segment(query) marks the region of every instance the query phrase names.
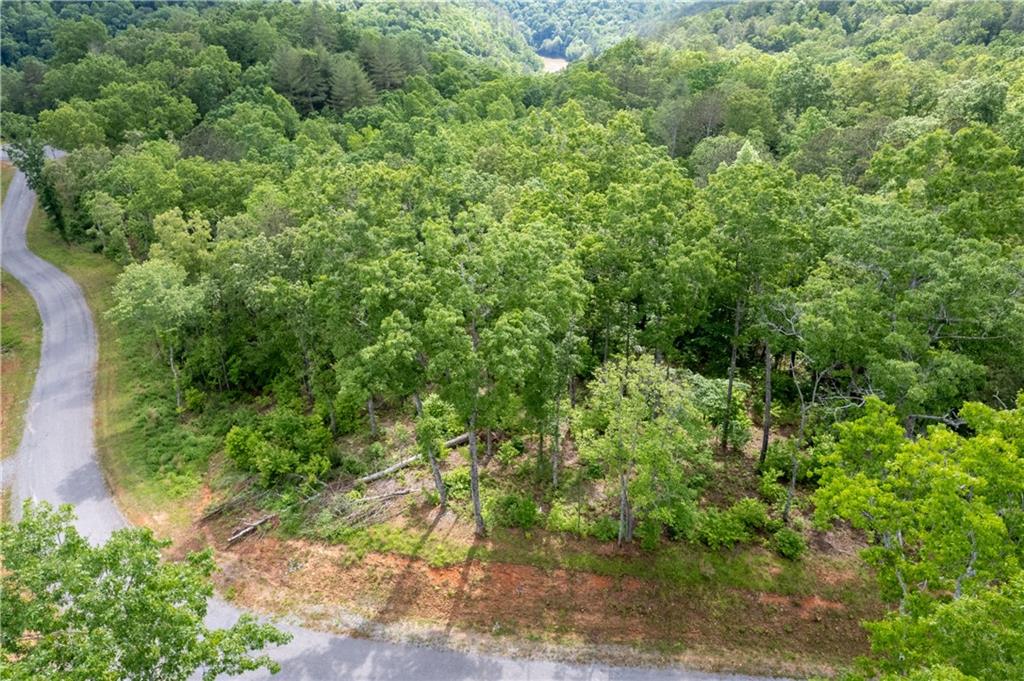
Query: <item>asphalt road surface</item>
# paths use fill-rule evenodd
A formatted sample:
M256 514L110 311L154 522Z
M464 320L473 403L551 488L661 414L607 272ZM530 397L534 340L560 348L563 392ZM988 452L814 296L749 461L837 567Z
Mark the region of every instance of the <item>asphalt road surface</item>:
M93 426L97 338L91 315L80 288L71 278L27 249L25 233L36 198L20 171L11 183L2 207L2 267L23 284L36 301L44 329L39 369L26 413L24 434L15 457L3 463L3 484L12 490L12 510L17 514L24 499L45 500L55 504L70 503L76 508L78 530L96 543L127 524L111 496L97 463ZM345 637L294 627L285 627L295 636L291 643L270 651L283 670L272 678L290 681L364 680L399 681L479 681L505 679L579 681L768 681L762 677L710 674L677 669L656 669L567 664L540 660L520 660ZM229 626L238 617L238 610L220 601L212 601L208 620L212 626ZM267 673L253 673L237 679L270 679Z

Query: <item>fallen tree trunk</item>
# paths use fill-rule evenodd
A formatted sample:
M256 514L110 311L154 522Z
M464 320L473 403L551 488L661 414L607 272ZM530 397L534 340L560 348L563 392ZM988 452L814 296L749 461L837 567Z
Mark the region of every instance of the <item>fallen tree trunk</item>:
M355 480L355 484L369 483L386 476L414 463L420 459L420 455L414 455L380 471L362 477ZM468 432L449 440L444 443L445 448L453 448L469 442L469 434Z
M469 432L460 435L445 442L445 448L452 448L460 446L469 443Z
M363 497L356 499L354 499L352 503L364 503L374 501L383 501L410 494L413 490L411 489L403 489L391 493L367 497Z
M355 485L372 482L395 472L421 459L420 455L414 455L378 472L359 478L355 481Z
M270 514L250 524L231 535L228 539L228 546L233 544L252 533L258 528L264 524L277 517L277 514Z

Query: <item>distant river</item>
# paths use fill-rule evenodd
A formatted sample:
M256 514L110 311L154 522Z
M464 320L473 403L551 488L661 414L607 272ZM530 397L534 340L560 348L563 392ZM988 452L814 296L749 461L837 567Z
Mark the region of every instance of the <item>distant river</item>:
M568 60L561 58L555 58L538 55L543 63L543 71L547 73L554 73L563 70L568 64Z

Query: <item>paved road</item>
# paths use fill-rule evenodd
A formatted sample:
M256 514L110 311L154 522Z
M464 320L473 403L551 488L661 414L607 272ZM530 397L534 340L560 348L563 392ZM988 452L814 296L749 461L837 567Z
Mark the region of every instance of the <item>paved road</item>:
M93 398L98 343L90 311L79 287L69 276L27 250L24 233L36 198L20 171L12 181L2 207L2 267L24 284L37 303L44 328L39 369L25 420L25 432L15 459L4 463L4 485L12 484L15 510L27 498L75 505L79 530L92 541L104 541L111 532L126 525L109 492L96 461L93 427ZM627 668L509 659L344 637L287 626L294 635L292 643L272 651L283 672L272 678L290 681L362 680L401 681L461 680L477 681L504 679L585 681L768 681L757 677L707 674L676 669ZM208 619L213 626L229 626L238 617L238 611L224 602L213 601ZM264 672L241 677L252 680L269 678Z
M125 522L109 494L95 459L93 394L97 353L96 335L90 311L76 282L58 269L29 251L25 242L25 230L35 202L35 195L28 186L24 174L19 172L12 180L3 204L2 263L5 270L24 284L36 301L43 326L40 366L26 411L25 430L14 460L4 465L5 480L12 477L13 511L19 517L21 500L31 499L76 505L81 531L92 540L101 541Z

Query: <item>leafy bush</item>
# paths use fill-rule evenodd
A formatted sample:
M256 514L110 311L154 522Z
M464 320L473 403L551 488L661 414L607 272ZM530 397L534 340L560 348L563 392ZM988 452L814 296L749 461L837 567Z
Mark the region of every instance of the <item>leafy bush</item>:
M592 523L588 529L590 536L601 541L612 541L618 539L618 521L608 516L604 516Z
M774 533L772 540L772 547L780 555L790 560L794 560L800 557L806 551L806 543L802 535L788 527L782 527Z
M515 462L522 453L521 447L517 447L515 442L511 440L506 440L499 445L496 457L499 463L503 466L508 466Z
M201 411L206 401L206 394L202 391L194 387L189 387L184 392L184 410L187 412L197 413Z
M251 428L235 426L225 436L225 451L228 457L240 468L250 470L254 468L254 463L258 450L263 443L261 436Z
M771 504L783 503L787 495L786 488L777 481L782 476L778 469L771 468L767 468L761 472L761 479L759 487L759 491L762 497Z
M698 537L703 543L712 548L719 548L730 547L737 543L750 540L750 535L741 518L738 514L713 508L706 510L701 516L698 524L697 533Z
M552 505L546 517L545 526L548 530L556 532L570 532L581 536L586 534L587 528L587 519L581 516L577 507L563 502L556 501Z
M735 503L729 510L728 513L738 519L748 530L762 530L766 528L770 521L767 508L761 501L753 498L743 498Z
M443 475L442 477L450 499L454 501L464 501L469 499L471 491L471 474L468 466L464 466L455 469Z
M795 454L797 459L797 481L807 481L814 478L814 458L812 450L798 451L796 442L791 439L783 439L771 442L766 453L765 462L761 467L762 471L773 469L779 473L776 479L789 480L792 464L792 455Z
M663 524L654 518L645 518L640 521L635 530L635 535L639 540L640 546L645 550L652 551L658 547L663 533Z
M696 373L690 373L687 378L692 390L692 395L695 405L714 427L719 428L723 425L727 411L726 399L728 383L727 379L718 379L708 378ZM729 431L727 441L734 448L742 448L750 439L751 420L743 406L750 386L734 380Z
M693 540L700 517L700 512L695 503L688 500L681 501L673 506L669 514L661 519L668 529L671 538L676 539Z
M235 426L225 436L225 451L228 457L242 469L258 473L262 486L271 486L290 476L296 478L304 484L312 484L330 470L330 462L327 455L331 445L331 435L317 418L304 416L290 409L278 408L258 421L256 426Z
M507 494L497 498L491 505L490 512L491 519L494 524L504 527L516 527L524 529L529 529L535 526L539 520L538 510L533 500L527 497L515 494Z

